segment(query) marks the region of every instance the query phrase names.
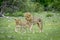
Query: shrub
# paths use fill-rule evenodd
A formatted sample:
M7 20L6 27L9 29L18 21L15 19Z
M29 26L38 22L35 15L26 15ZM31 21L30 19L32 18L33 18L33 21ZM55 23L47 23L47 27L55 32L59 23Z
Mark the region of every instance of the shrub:
M46 17L52 17L54 15L52 14L47 14Z
M23 16L23 12L17 12L13 13L6 13L3 15L8 16L12 16L16 17Z
M12 16L18 17L19 16L23 16L23 12L17 12L12 14L14 15Z
M7 16L11 15L8 13L3 14L6 16Z

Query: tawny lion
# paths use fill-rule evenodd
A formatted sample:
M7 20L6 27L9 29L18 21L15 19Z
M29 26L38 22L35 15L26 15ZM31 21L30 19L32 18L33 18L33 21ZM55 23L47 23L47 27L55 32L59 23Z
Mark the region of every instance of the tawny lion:
M39 28L39 29L41 33L43 28L42 21L40 18L36 18L33 16L32 15L30 12L26 12L24 15L25 19L27 22L27 24L28 22L30 26L30 30L32 30L33 24L37 24Z
M21 29L24 31L25 31L25 28L29 28L30 27L29 22L23 21L20 19L15 19L16 27L15 28L15 32L18 32L20 28Z

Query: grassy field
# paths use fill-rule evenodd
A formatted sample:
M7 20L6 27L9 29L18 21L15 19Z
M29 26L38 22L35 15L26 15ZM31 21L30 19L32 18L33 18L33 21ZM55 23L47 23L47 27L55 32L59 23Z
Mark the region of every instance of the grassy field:
M4 18L0 18L0 40L60 40L60 14L59 13L47 12L41 12L43 13L38 14L40 13L34 13L34 16L41 17L41 18L43 22L43 32L40 33L38 28L37 25L34 25L33 27L34 33L33 33L28 30L26 30L25 34L24 32L20 32L20 31L16 33L14 30L15 28L15 23L14 18L16 17ZM47 17L48 14L52 14L52 16L51 17ZM21 18L23 21L23 18L22 17L18 17ZM11 20L11 18L12 18L12 19Z

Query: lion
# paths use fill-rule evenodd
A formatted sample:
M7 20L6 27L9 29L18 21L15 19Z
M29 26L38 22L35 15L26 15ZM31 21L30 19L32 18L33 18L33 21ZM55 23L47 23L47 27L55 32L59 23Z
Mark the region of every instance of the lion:
M26 20L28 24L29 22L30 28L31 31L33 26L35 24L37 24L40 31L41 33L43 28L42 21L42 19L37 17L37 18L33 16L30 12L26 12L27 13L24 13L25 20Z
M31 26L29 22L25 21L23 21L20 19L15 19L15 25L16 23L15 32L18 32L20 28L21 29L22 29L24 32L26 28L30 28L30 25ZM31 30L32 29L30 29L30 30Z

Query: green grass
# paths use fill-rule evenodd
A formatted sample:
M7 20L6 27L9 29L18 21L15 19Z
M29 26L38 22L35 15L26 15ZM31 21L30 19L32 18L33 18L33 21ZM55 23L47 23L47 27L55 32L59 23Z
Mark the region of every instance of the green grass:
M15 28L15 23L14 18L16 17L11 18L13 19L9 18L0 18L0 40L60 40L60 14L59 13L45 12L41 12L43 13L38 14L40 13L36 14L38 13L34 13L34 16L41 17L41 18L43 22L43 32L41 33L39 33L39 29L38 29L37 25L34 25L33 27L34 33L33 33L28 30L25 30L28 32L23 33L25 32L20 32L20 31L16 33L14 30ZM47 14L51 14L54 15L50 17L46 17ZM22 20L24 19L22 18L21 18ZM8 27L9 24L10 27ZM8 20L9 20L9 21L8 22Z

